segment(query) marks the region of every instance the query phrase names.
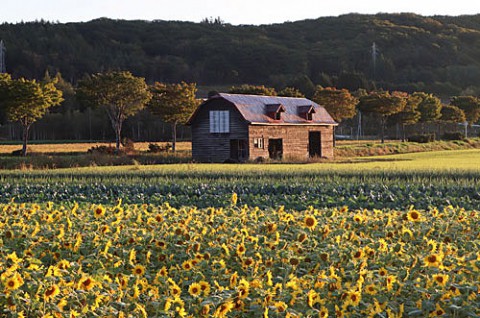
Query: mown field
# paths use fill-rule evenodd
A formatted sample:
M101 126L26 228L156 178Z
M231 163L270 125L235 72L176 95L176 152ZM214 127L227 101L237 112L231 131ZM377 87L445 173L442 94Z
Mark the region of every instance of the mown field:
M219 165L187 164L152 166L95 167L57 170L3 171L0 175L0 240L0 316L11 317L363 317L479 317L480 310L480 150L462 150L362 158L350 163Z

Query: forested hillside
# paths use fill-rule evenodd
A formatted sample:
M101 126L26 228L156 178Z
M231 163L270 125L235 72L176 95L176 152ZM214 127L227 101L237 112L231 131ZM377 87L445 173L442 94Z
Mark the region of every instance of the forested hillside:
M0 37L7 46L6 63L8 72L15 76L41 78L47 69L53 74L60 71L65 79L74 83L84 75L111 69L126 69L150 82L156 81L177 82L182 80L210 86L246 83L270 85L279 88L289 85L298 87L308 95L313 85L334 86L355 90L360 87L394 89L410 92L425 91L446 97L458 94L479 94L480 87L480 15L452 17L424 17L412 14L389 14L367 15L350 14L342 16L258 26L234 26L218 21L206 21L202 23L153 21L117 21L103 18L84 23L61 24L42 21L37 22L0 25ZM374 68L372 47L374 42L378 51Z

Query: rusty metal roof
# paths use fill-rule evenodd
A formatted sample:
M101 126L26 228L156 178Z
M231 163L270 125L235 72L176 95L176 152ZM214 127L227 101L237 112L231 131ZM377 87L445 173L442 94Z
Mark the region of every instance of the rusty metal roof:
M232 94L220 93L212 98L222 98L234 104L246 121L255 124L313 124L338 125L328 113L325 108L310 100L305 98L284 97L252 95ZM272 105L276 105L277 109L281 105L285 111L281 113L281 120L275 120L270 114ZM307 121L304 110L311 107L315 110L312 114L312 121Z

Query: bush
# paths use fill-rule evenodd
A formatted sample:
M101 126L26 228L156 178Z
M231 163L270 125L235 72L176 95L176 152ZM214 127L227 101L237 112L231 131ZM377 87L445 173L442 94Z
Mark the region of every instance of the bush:
M134 141L128 138L124 138L122 141L122 144L124 152L128 153L132 153L135 152L135 145Z
M447 132L443 134L441 139L444 140L464 140L466 139L464 134L460 132L455 132L447 133Z
M168 142L165 146L161 146L157 144L151 143L150 143L148 147L149 149L146 151L150 153L155 153L168 152L171 148L172 147Z
M435 141L435 135L433 134L421 134L419 135L413 135L408 137L407 140L407 141L412 142L423 143L427 143Z
M99 146L95 146L90 148L87 152L91 154L103 154L112 155L119 154L123 154L125 153L121 148L117 153L116 148L117 147L110 146L106 146L103 145Z

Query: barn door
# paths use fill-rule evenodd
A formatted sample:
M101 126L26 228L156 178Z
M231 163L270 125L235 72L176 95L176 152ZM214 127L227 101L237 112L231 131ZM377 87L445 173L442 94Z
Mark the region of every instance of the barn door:
M283 156L283 140L281 139L269 139L268 152L269 150L269 157L272 159L281 159Z
M248 147L247 140L241 139L231 139L230 142L230 158L234 160L243 161L247 160L247 151Z
M321 133L318 131L313 131L309 132L309 144L308 148L310 157L320 157L322 156L321 149Z

